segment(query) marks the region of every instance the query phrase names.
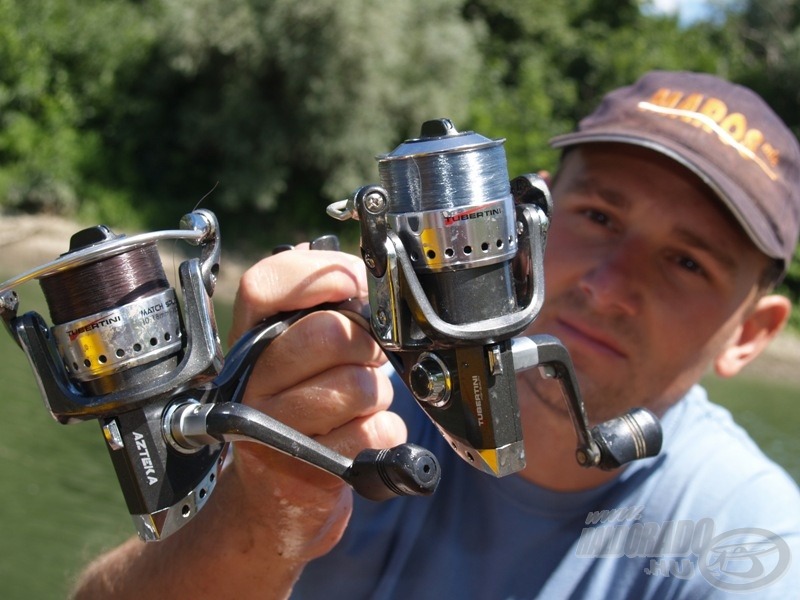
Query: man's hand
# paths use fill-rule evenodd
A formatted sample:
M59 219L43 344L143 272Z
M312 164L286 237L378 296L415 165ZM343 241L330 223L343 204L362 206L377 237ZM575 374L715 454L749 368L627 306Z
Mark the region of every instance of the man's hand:
M351 458L364 448L392 447L405 441L405 426L395 414L385 412L392 400L391 383L378 368L385 359L378 345L364 327L338 312L321 311L305 317L276 339L259 360L248 385L244 402ZM258 444L237 444L234 465L253 514L265 520L264 526L275 530L275 537L283 546L276 549L287 557L309 560L329 550L340 537L349 516L352 493L340 479ZM321 251L296 250L275 255L251 268L241 280L235 306L231 342L262 319L284 311L366 296L366 284L362 262L346 254ZM262 509L265 503L274 505L268 513Z
M185 527L162 542L144 544L134 539L95 562L84 574L80 591L87 597L113 594L115 598L139 597L150 590L158 596L233 598L284 598L307 562L331 549L343 533L351 511L352 491L338 478L257 443L236 442L232 467L225 470L207 506ZM392 397L391 383L379 368L385 357L364 326L335 311L318 311L295 323L263 352L248 383L244 402L351 458L363 449L393 447L405 441L405 425L395 414L386 412ZM343 253L297 249L263 259L242 277L235 304L231 342L263 319L285 312L367 296L362 261Z

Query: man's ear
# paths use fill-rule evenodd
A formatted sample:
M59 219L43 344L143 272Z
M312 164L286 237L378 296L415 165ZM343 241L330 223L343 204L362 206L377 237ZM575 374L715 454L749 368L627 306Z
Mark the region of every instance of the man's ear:
M726 347L714 361L715 372L722 377L729 377L735 375L762 352L770 342L784 327L791 311L791 303L788 298L777 294L770 294L760 298L751 312L739 326Z

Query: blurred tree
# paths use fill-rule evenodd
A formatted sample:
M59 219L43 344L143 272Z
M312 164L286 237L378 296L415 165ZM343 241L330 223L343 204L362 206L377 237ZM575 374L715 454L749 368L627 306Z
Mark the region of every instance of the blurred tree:
M731 51L735 58L733 76L736 80L750 86L764 96L787 124L792 128L796 135L800 135L800 80L797 75L800 71L800 0L751 0L740 10L731 13L726 23Z
M764 97L795 133L800 138L800 78L800 0L751 0L738 10L731 13L726 23L732 53L736 59L733 63L733 79L752 88ZM795 261L781 288L796 304L800 304L800 245L795 254ZM800 311L795 310L792 317L795 327L800 327Z
M511 175L541 168L553 169L558 156L547 147L547 140L554 135L568 131L597 105L604 94L614 88L633 82L646 71L657 68L709 71L725 75L729 69L722 43L725 39L713 24L702 23L686 28L680 26L676 16L643 15L639 0L466 0L464 14L469 21L483 23L490 33L481 47L486 65L471 106L472 121L475 127L496 137L506 137Z
M162 200L161 208L171 219L220 182L208 202L231 222L239 215L238 225L276 229L286 238L306 236L318 225L329 225L324 209L326 203L346 196L359 186L377 180L376 154L389 151L404 137L417 134L423 120L440 116L463 117L467 111L469 86L481 65L476 42L480 30L459 17L460 0L396 0L388 3L369 0L318 0L310 3L291 0L162 0L159 39L148 59L129 72L119 103L103 123L103 143L121 169L132 175L131 186ZM110 176L123 179L126 173L112 172Z
M123 64L135 60L138 48L146 45L147 33L133 6L124 2L107 3L100 0L88 0L80 4L55 0L0 0L0 206L7 210L74 212L86 191L85 169L101 154L99 135L88 126L95 114L102 112L113 95L116 74Z

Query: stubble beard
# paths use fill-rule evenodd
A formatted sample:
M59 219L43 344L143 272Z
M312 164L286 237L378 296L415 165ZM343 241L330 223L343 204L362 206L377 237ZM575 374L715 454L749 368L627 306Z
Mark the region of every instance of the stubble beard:
M642 376L637 367L637 356L628 356L625 367L628 373L611 373L612 377L605 381L599 379L604 373L590 364L591 357L576 354L573 358L576 378L590 423L594 424L619 416L634 406L643 406L646 400L637 396L642 393L637 384L637 376ZM546 304L559 308L553 316L546 308L532 330L525 333L544 333L560 312L579 318L584 322L591 322L603 330L611 333L624 344L626 349L642 348L640 332L626 315L596 315L587 307L584 294L578 290L570 290L554 298L550 298ZM542 377L536 369L518 375L521 402L538 406L560 419L571 419L566 399L559 381Z

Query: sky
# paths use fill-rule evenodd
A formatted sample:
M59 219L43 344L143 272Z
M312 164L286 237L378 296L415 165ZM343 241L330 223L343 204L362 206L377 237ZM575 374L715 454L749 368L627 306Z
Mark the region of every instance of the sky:
M688 24L705 18L713 14L716 5L720 4L719 0L653 0L652 3L654 5L656 12L671 13L678 13L681 23ZM727 4L731 3L731 0L725 0L721 3Z

